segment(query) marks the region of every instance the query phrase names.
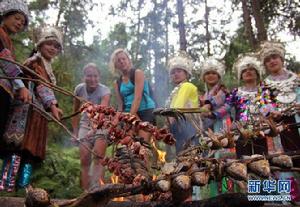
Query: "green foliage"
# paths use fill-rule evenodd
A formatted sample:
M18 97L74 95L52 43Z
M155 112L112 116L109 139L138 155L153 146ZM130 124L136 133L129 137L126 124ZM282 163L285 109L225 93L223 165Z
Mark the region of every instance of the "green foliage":
M227 1L220 1L216 6L210 6L209 1L199 0L189 0L190 4L185 4L185 11L193 11L193 15L186 12L186 32L188 43L188 50L193 59L197 61L201 61L209 56L222 56L226 49L226 45L230 43L230 38L227 26L232 20L232 11L229 7L225 7L230 3Z
M290 57L285 60L286 61L287 69L291 70L296 73L299 74L300 72L300 63L298 60L297 62L294 56L292 57Z
M73 198L79 196L82 192L79 183L80 174L79 153L78 148L62 148L55 144L52 144L48 146L46 158L41 164L34 166L32 179L31 183L33 187L37 187L45 189L49 193L51 198ZM15 192L10 193L4 192L0 192L0 196L18 196L25 197L25 189L19 189ZM0 161L0 167L2 164Z
M15 51L14 52L18 62L23 63L23 61L27 59L29 56L32 50L33 46L33 44L27 36L26 32L24 32L17 34L12 37L15 49Z
M48 148L46 158L42 164L39 169L35 170L33 175L32 184L33 186L40 187L48 191L52 198L73 198L79 195L82 191L79 184L80 172L79 153L78 148L62 148L55 144L51 144Z
M251 47L249 44L249 43L243 33L244 29L242 26L237 32L235 36L232 39L228 47L227 52L225 56L225 60L227 68L227 70L231 70L233 63L234 65L235 60L238 56L238 55L243 53L250 52L251 51Z
M300 5L299 1L294 1L274 0L260 0L261 10L263 14L266 27L268 28L269 25L276 21L278 24L275 29L275 33L282 30L287 29L293 34L295 35L299 35L300 33L300 27L299 22L300 18L300 13L299 9Z

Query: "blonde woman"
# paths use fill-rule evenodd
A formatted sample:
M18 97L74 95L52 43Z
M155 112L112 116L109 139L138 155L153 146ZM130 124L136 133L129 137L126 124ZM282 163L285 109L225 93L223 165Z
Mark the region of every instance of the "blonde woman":
M114 51L111 56L110 63L110 68L113 74L119 74L119 78L114 84L115 93L117 98L118 106L118 110L121 111L128 112L139 117L142 121L146 121L155 124L155 118L152 112L155 107L155 103L150 93L151 90L149 82L145 78L143 70L134 68L129 54L125 49L119 48ZM150 134L141 131L139 135L145 138L146 141L149 141Z

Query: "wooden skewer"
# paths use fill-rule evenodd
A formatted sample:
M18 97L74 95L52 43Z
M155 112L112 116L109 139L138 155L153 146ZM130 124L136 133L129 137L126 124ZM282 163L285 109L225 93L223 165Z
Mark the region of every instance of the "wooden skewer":
M0 60L3 60L14 64L20 67L24 71L25 71L38 78L40 83L41 83L47 86L52 89L62 93L66 95L68 95L79 100L80 101L87 101L81 97L75 96L73 93L66 90L65 89L58 86L48 81L43 77L31 69L17 62L6 58L0 57ZM16 77L13 79L22 79L22 77ZM36 80L35 78L34 80Z
M35 82L42 82L40 81L42 80L29 78L19 77L18 78L5 76L0 76L0 79L5 79L12 80L17 79L30 81ZM61 120L69 119L70 118L74 116L75 116L80 113L80 110L77 111L72 114L61 118ZM80 97L78 97L82 99L82 101L86 101L82 98ZM48 121L52 121L54 120L50 120ZM66 95L68 95L67 93Z
M96 157L100 159L102 159L105 157L100 156L93 150L79 139L71 133L67 127L54 117L52 115L41 108L36 104L34 103L28 103L34 107L34 109L38 110L43 116L52 120L64 129L72 138L74 140L83 146L92 154Z
M180 112L181 113L197 113L210 112L207 110L205 110L201 108L158 108L159 109L155 109L159 111L161 109L161 110L168 109Z

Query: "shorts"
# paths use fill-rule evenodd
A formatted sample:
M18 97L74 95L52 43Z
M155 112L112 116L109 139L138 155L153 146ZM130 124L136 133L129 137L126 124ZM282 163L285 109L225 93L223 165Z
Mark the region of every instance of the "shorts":
M103 139L107 140L107 136L108 134L107 130L100 129L96 130L95 134L94 131L93 133L91 127L83 125L80 125L79 131L78 133L78 137L81 142L87 142L93 145L94 145L96 140L99 139Z

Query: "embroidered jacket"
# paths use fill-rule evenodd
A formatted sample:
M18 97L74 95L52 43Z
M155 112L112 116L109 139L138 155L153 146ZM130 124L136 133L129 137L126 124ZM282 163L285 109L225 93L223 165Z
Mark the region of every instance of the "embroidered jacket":
M49 109L52 104L57 104L57 101L54 94L53 90L48 87L44 85L39 83L35 83L35 86L34 91L37 98L42 104L43 105L45 109ZM50 82L54 83L50 79L45 68L45 64L43 62L42 58L39 56L33 56L32 58L28 59L26 63L24 64L33 70L39 75L43 77Z
M260 84L260 86L252 90L246 90L241 87L235 89L226 97L225 105L215 112L216 117L221 117L226 112L230 112L233 106L235 110L235 120L245 122L250 121L255 119L257 115L261 114L265 116L269 114L272 111L276 109L276 102L275 104L269 90L265 90L264 84Z
M204 94L205 95L200 96L200 104L201 106L205 104L209 104L212 106L212 110L216 110L222 106L223 106L226 98L227 92L224 87L223 85L217 84L209 91Z
M0 28L0 57L10 60L15 60L15 58L13 54L14 49L10 38L6 32L1 26ZM19 67L12 63L4 60L0 60L0 76L16 77L21 75L23 73L22 72ZM13 99L13 88L17 89L25 86L22 81L18 80L16 80L0 79L0 87L1 87L10 94L10 95Z

